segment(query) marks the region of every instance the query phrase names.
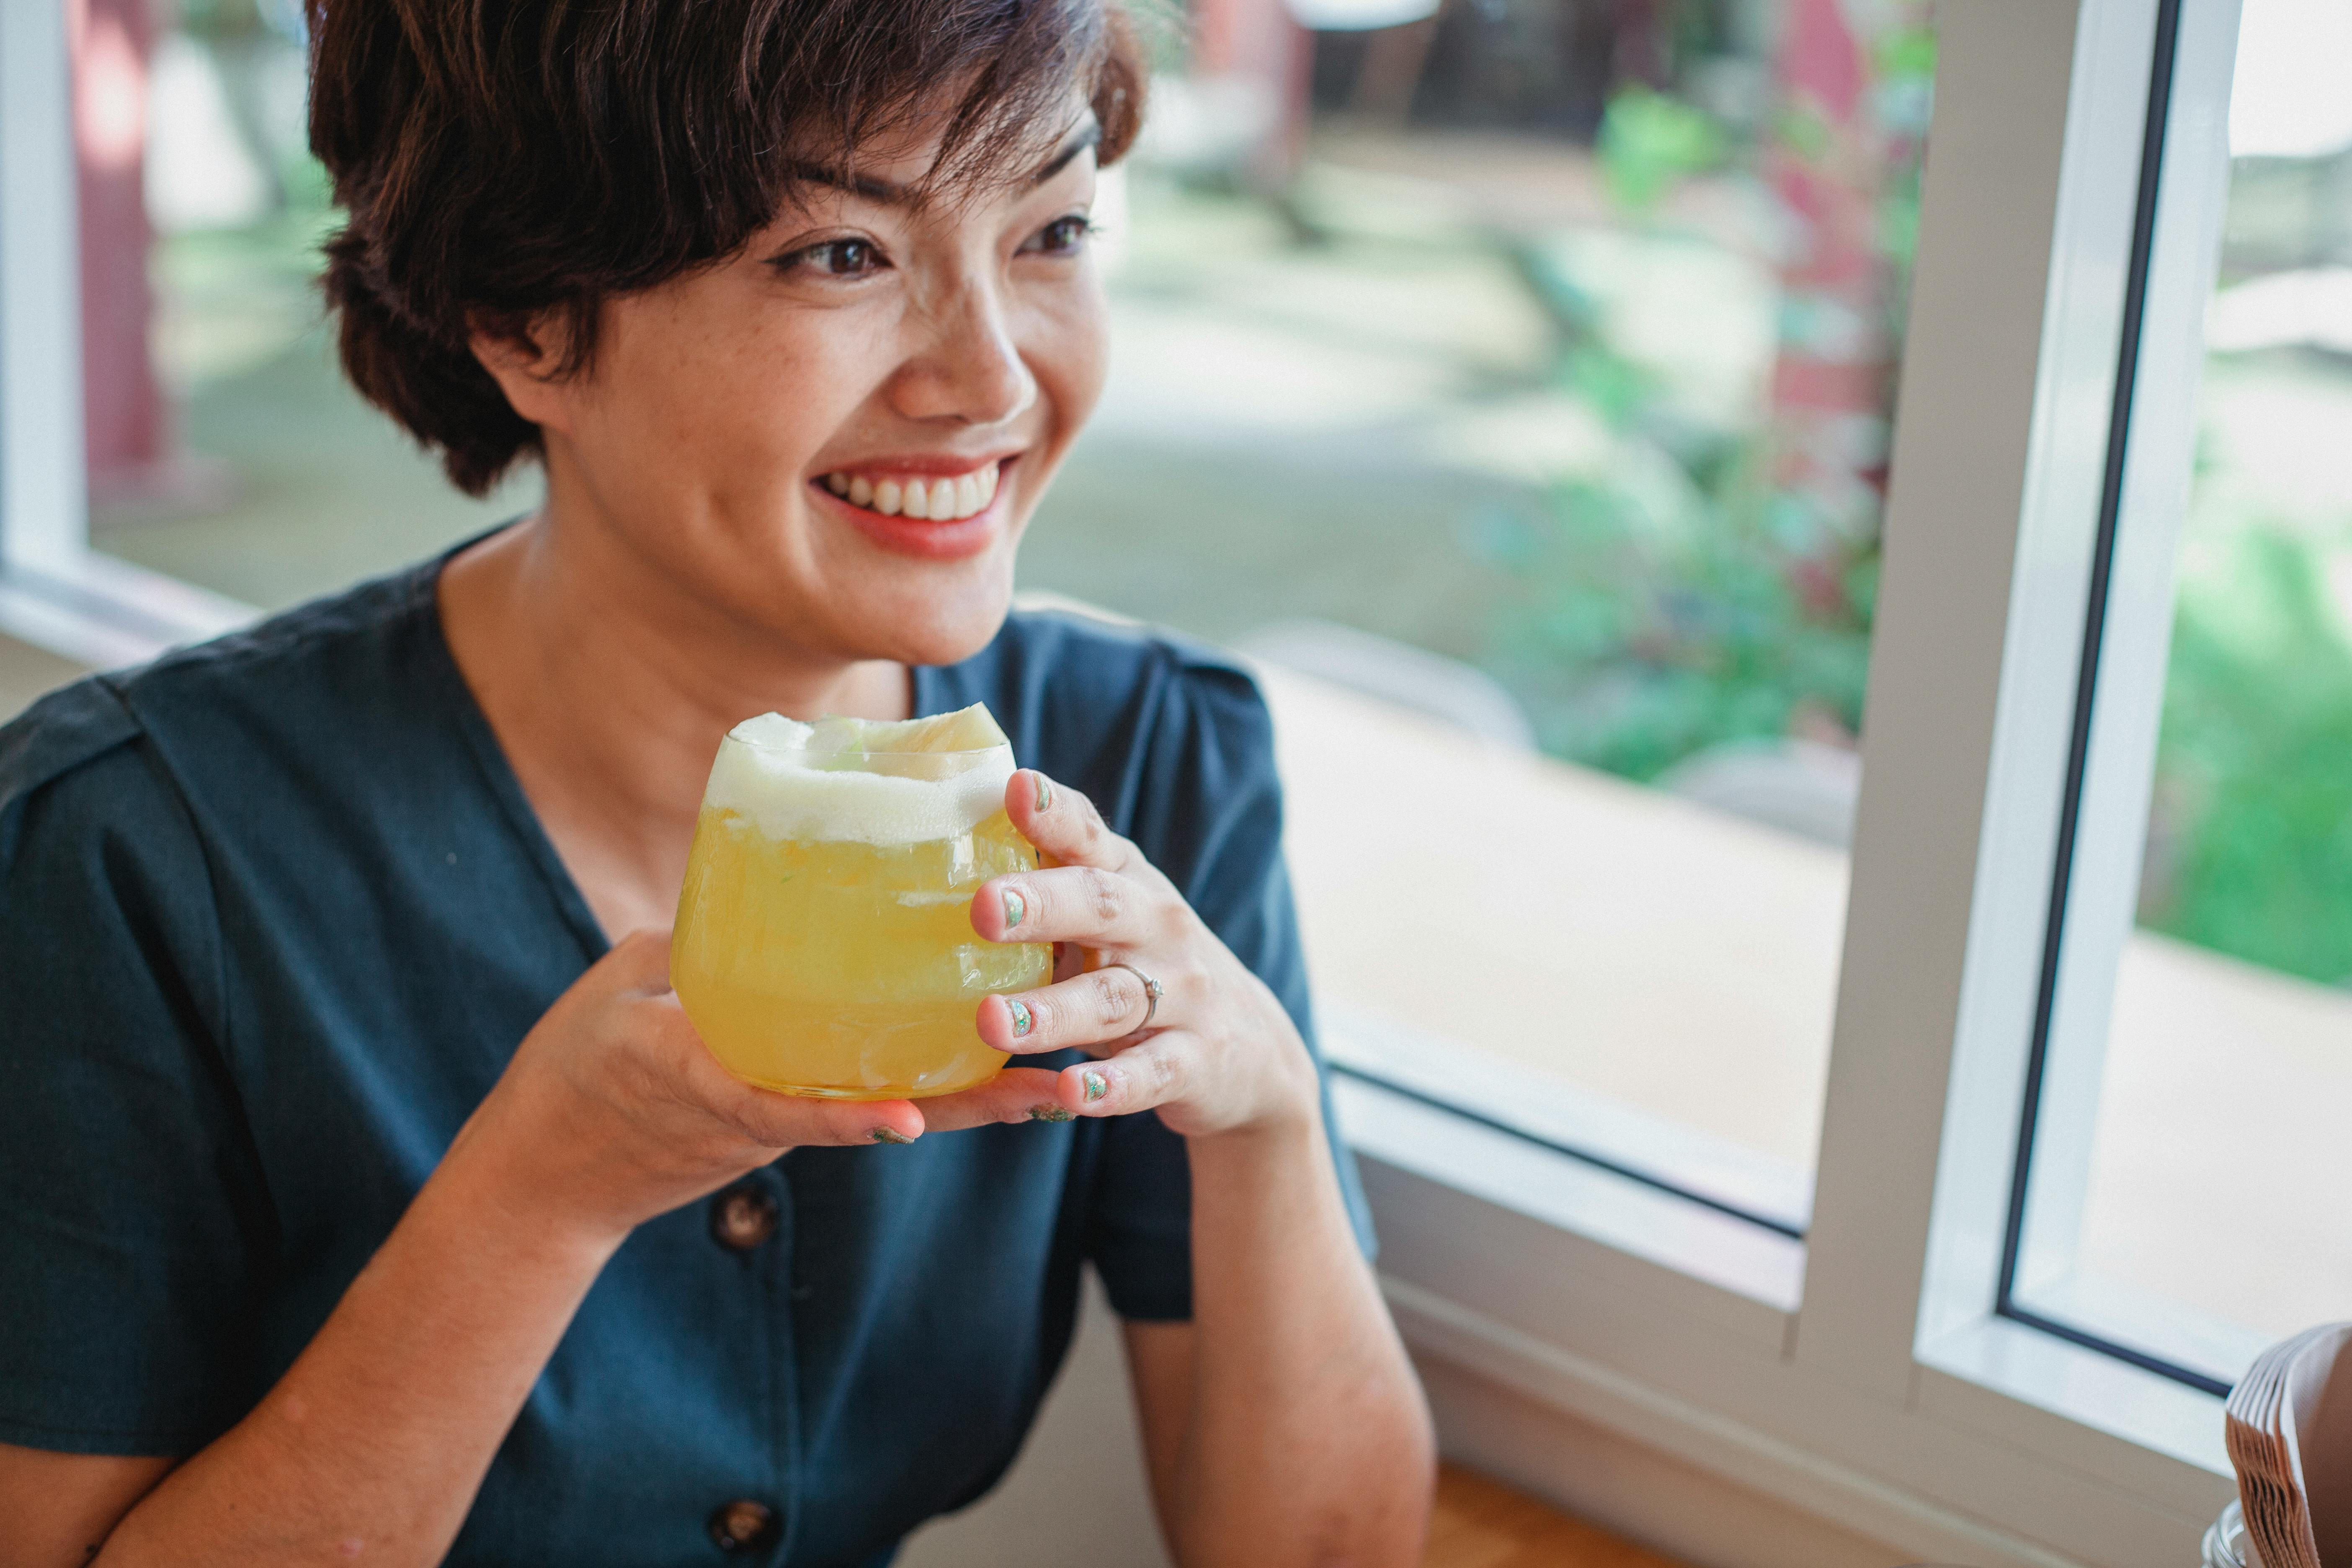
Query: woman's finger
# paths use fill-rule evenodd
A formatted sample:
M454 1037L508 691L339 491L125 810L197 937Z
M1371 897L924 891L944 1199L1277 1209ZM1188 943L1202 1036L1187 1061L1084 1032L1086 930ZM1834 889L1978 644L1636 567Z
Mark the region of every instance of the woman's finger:
M1035 770L1019 770L1006 784L1006 810L1013 825L1034 847L1066 866L1085 866L1115 872L1132 871L1143 858L1131 843L1109 829L1089 798Z
M912 1142L925 1131L925 1118L912 1102L903 1100L856 1101L788 1095L739 1083L740 1093L731 1097L724 1109L730 1121L760 1145L781 1150L801 1146Z
M1059 1073L1057 1104L1081 1116L1119 1116L1147 1110L1183 1098L1197 1054L1193 1038L1181 1030L1160 1033L1111 1058L1072 1065Z
M980 1005L975 1024L982 1040L993 1048L1019 1054L1034 1054L1070 1047L1088 1049L1125 1038L1142 1027L1147 1018L1164 1024L1169 1005L1164 989L1160 1008L1155 1011L1147 988L1134 969L1116 963L1080 973L1034 991L985 997Z
M756 1144L778 1150L814 1144L909 1143L924 1132L924 1117L906 1100L859 1101L788 1095L751 1086L729 1072L709 1051L672 995L637 1004L660 1040L667 1070L679 1076L671 1085L646 1084L649 1094L667 1089L704 1105Z
M1141 943L1158 932L1169 894L1157 885L1091 866L1071 865L1015 874L991 879L976 892L971 909L971 926L982 938L1000 942L1079 942L1094 946L1118 947Z
M1055 1121L1070 1120L1072 1115L1058 1104L1058 1073L1040 1068L1008 1067L988 1082L965 1090L923 1100L916 1105L929 1131L941 1132L995 1123L1032 1121Z

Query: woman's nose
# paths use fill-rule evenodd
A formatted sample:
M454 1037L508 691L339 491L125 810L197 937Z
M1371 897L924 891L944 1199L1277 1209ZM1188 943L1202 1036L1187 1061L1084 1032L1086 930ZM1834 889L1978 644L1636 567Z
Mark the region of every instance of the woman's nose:
M963 289L929 314L931 330L922 349L904 366L894 385L892 400L900 414L914 419L951 419L974 426L1006 423L1026 410L1037 396L1037 383L1013 341L999 302L983 287Z

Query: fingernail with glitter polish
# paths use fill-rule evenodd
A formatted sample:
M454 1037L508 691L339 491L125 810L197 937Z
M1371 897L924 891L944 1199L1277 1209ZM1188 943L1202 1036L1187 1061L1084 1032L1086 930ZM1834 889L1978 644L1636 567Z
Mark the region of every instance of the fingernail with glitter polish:
M1098 1100L1106 1095L1109 1087L1108 1079L1103 1072L1097 1070L1087 1070L1082 1077L1084 1098L1089 1103Z
M1042 813L1048 809L1052 804L1054 793L1050 783L1043 773L1035 775L1034 811Z
M1033 1028L1034 1019L1031 1010L1024 1003L1017 1000L1008 1000L1007 1005L1011 1019L1012 1032L1016 1037L1027 1036Z
M1000 892L1005 926L1009 930L1018 926L1025 915L1025 903L1020 892L1006 888Z
M914 1141L893 1129L886 1127L877 1127L870 1132L870 1141L876 1143L898 1145L910 1145Z
M1066 1122L1075 1119L1076 1113L1058 1105L1049 1104L1033 1107L1027 1114L1032 1121L1045 1122Z

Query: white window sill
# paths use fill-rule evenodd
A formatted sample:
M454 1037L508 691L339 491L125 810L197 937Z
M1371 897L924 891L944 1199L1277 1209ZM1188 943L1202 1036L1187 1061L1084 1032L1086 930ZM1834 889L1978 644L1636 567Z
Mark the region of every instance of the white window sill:
M1761 1343L1778 1346L1801 1297L1805 1252L1802 1241L1422 1100L1343 1072L1334 1077L1334 1096L1341 1127L1359 1156L1470 1195L1679 1278L1727 1291L1768 1310L1738 1321L1738 1326ZM1351 1059L1343 1030L1325 1028L1335 1062ZM1557 1262L1586 1274L1609 1264L1562 1256ZM1532 1260L1524 1248L1510 1262L1523 1267ZM1654 1279L1650 1289L1672 1288Z
M188 584L94 552L72 552L37 565L11 562L0 574L0 632L91 669L115 668L149 660L173 646L202 640L249 624L259 613L251 607Z
M2131 1456L2140 1450L2170 1458L2221 1479L2233 1476L2223 1441L2222 1399L2102 1352L2075 1344L2027 1325L1987 1315L1921 1344L1921 1408L2013 1438L2022 1433L2041 1450L2077 1462L2083 1451L2077 1426L2109 1436L2122 1446L2105 1455L2109 1464L2140 1470ZM2060 1418L2052 1422L2019 1421L2017 1405Z

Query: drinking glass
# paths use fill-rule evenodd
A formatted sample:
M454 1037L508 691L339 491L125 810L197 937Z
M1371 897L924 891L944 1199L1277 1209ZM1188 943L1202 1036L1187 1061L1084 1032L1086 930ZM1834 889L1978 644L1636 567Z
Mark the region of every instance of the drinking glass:
M715 1056L741 1079L784 1093L855 1100L923 1098L962 1089L991 1079L1008 1058L980 1041L973 1018L981 996L1041 986L1050 976L1051 946L986 942L971 927L968 905L988 878L1036 868L1036 853L1009 823L1002 803L1014 763L1009 744L960 752L811 747L807 726L750 721L723 740L698 822L674 933L671 981L689 1017Z

